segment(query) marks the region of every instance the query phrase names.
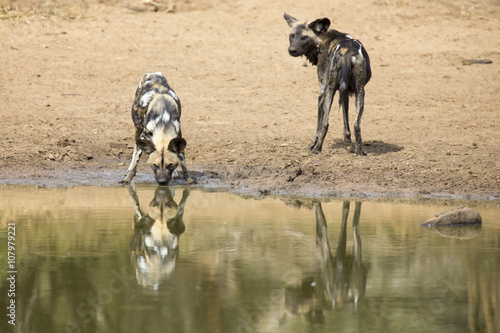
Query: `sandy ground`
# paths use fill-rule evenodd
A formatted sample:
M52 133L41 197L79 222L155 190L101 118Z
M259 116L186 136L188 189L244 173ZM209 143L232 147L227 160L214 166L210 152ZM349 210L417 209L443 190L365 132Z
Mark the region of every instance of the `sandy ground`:
M0 122L3 126L0 141L0 184L71 185L85 183L117 184L125 173L133 149L131 107L138 82L145 72L163 72L183 103L182 130L188 144L186 152L188 165L201 185L226 184L235 189L265 194L292 193L313 196L420 196L500 199L500 0L460 1L444 0L359 0L347 7L340 0L298 1L228 0L158 1L156 7L143 2L72 0L53 2L29 0L0 0ZM373 76L367 87L362 128L366 157L358 157L346 150L342 142L342 121L335 99L330 118L330 128L321 155L314 155L305 150L313 136L316 122L318 86L315 69L302 58L292 58L287 53L289 29L283 17L284 11L304 21L329 16L333 27L362 41L371 56ZM142 162L137 181L152 180L150 168ZM489 59L493 63L467 65L462 62L468 59Z

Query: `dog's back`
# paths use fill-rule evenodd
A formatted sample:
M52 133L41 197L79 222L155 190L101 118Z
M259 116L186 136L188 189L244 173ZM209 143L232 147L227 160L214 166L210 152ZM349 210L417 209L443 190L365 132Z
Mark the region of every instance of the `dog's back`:
M324 45L324 50L322 50L325 56L320 58L318 65L318 71L321 71L325 78L325 80L329 80L333 85L335 90L339 90L339 107L351 95L356 93L356 87L360 87L366 85L369 81L372 75L369 57L364 47L358 40L354 39L347 34L341 33L335 30L330 30L327 34L327 41Z
M143 76L136 91L135 99L132 108L132 117L136 130L135 140L140 142L144 141L144 138L155 133L155 131L162 132L166 132L168 138L181 137L180 128L181 104L179 99L164 77L161 73L146 73Z
M348 71L352 70L352 75L345 74L346 76L340 78L347 84L347 92L350 94L354 93L354 78L359 77L363 79L363 84L367 84L371 77L371 70L369 56L362 44L357 40L352 38L348 35L334 31L336 34L332 34L330 42L327 44L329 57L325 60L332 70L337 70L341 72L346 66Z

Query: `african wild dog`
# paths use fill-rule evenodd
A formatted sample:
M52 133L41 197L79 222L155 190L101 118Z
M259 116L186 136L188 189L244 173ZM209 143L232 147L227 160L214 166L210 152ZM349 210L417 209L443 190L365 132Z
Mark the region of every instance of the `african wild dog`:
M318 104L318 112L317 129L312 142L308 148L314 153L321 153L323 142L328 130L329 114L335 92L339 90L339 109L342 105L344 126L344 141L351 147L351 135L348 120L348 113L349 95L355 94L357 114L354 125L355 135L355 151L357 155L365 155L362 147L361 130L361 119L364 107L364 87L371 78L371 71L369 57L362 44L348 35L332 29L328 29L331 21L327 18L318 19L312 22L301 23L293 17L285 13L284 18L292 29L289 37L290 45L288 51L291 56L296 57L304 55L313 65L317 65L317 71L320 89Z
M181 106L180 101L161 73L145 73L142 78L136 91L135 100L132 107L132 117L135 127L135 145L131 163L125 177L121 183L129 184L136 173L138 162L143 152L149 154L148 163L152 167L156 181L160 185L167 185L172 178L172 174L180 164L184 178L189 185L195 183L190 177L186 166L184 153L186 142L182 137L180 128Z

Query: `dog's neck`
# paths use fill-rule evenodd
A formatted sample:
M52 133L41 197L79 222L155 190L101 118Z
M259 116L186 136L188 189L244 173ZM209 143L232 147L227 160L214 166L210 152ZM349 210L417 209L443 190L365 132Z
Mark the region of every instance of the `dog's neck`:
M315 66L318 62L319 55L321 52L321 51L320 47L315 47L317 48L314 48L310 51L305 54L306 57L311 64Z
M309 51L304 54L307 59L313 66L317 66L319 59L320 54L322 53L325 46L325 42L324 41L321 37L317 37L315 41L315 47L310 49Z

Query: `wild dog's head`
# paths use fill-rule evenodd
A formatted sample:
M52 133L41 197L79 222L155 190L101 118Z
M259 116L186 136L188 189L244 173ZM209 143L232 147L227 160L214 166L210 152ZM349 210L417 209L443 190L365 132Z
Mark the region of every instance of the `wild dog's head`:
M184 152L186 145L186 141L182 138L174 138L169 143L167 148L157 149L150 154L148 160L148 164L150 165L154 172L155 179L159 185L168 185L172 177L173 172L184 158Z
M312 22L300 22L295 18L285 13L284 17L288 24L292 29L289 38L290 45L288 51L291 56L296 57L304 55L313 65L317 65L318 57L320 50L321 37L327 32L330 25L330 20L327 18L318 19Z
M168 83L166 79L162 73L160 72L157 72L153 73L145 73L142 77L140 82L139 83L138 89L141 89L144 85L145 89L150 90L147 88L157 85L168 87Z

